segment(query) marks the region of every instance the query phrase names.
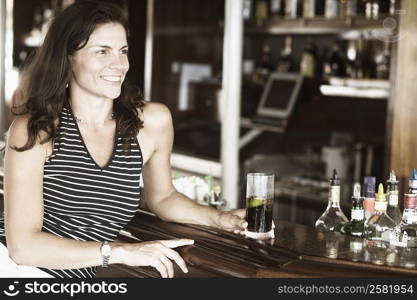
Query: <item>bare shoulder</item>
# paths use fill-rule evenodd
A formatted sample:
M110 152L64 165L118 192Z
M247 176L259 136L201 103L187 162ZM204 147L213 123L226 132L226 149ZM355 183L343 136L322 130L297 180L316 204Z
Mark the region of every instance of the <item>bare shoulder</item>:
M30 117L29 115L23 115L15 118L11 124L8 131L7 136L7 140L8 148L21 147L25 145L28 139L28 125ZM38 135L37 141L34 148L39 147L44 148L49 145L45 144L41 145L39 141L44 139L46 136L46 132L40 132L39 137Z
M14 147L20 147L27 143L26 142L28 137L28 129L29 115L22 115L24 116L19 116L14 119L9 128L8 132L7 139L9 146Z
M147 129L154 130L163 129L167 129L167 127L172 127L172 120L171 113L167 106L161 103L155 102L146 102L141 113L141 117L144 123L144 128Z

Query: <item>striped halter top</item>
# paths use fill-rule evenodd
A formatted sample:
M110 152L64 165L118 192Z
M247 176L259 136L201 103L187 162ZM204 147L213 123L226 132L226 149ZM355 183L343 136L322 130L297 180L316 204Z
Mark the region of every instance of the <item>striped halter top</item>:
M52 154L46 161L44 165L43 190L44 206L43 231L62 237L83 241L113 241L124 226L131 220L138 208L140 197L140 179L143 163L141 150L137 140L132 141L130 151L123 151L120 136L116 133L112 155L108 163L103 167L98 166L90 154L83 140L77 123L70 107L66 106L62 111ZM96 267L76 269L41 269L55 277L90 278L96 276Z

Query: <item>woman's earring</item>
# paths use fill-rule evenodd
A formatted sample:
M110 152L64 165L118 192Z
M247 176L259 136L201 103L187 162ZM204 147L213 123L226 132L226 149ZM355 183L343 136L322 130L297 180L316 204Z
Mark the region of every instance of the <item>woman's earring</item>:
M69 83L66 83L65 89L66 88L68 88L69 87Z

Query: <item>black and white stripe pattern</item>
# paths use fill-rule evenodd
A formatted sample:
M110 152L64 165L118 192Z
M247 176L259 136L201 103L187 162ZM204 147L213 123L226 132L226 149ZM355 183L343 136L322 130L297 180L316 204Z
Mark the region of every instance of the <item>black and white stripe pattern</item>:
M62 110L57 136L52 154L44 164L43 192L44 200L44 221L42 231L51 233L58 236L83 241L113 241L119 232L133 217L139 205L140 193L140 179L142 168L142 154L137 140L131 143L130 151L123 151L120 136L116 135L112 157L105 167L98 166L88 151L82 138L80 131L70 108L66 107ZM95 276L96 271L95 267L78 269L64 270L41 269L53 276L60 277L86 278ZM0 219L0 236L4 227Z

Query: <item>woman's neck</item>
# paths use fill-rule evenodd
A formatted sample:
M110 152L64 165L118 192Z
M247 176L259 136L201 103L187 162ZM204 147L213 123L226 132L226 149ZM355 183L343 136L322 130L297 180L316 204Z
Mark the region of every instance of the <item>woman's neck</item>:
M79 123L87 125L93 125L97 126L103 125L109 121L109 120L113 120L113 100L109 99L78 99L70 98L69 101L75 120Z

